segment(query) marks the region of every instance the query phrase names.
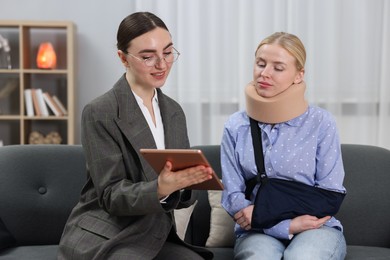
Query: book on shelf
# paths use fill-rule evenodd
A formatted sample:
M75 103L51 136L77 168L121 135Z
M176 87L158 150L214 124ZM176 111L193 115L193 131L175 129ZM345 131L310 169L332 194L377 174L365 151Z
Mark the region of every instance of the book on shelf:
M42 115L39 103L38 98L36 91L36 89L31 89L31 90L33 105L35 113L36 116L40 116Z
M67 110L63 104L56 95L51 95L47 92L43 92L41 88L32 88L30 89L25 89L24 94L25 92L25 100L26 110L27 116L48 116L52 114L56 116L63 116L68 114Z
M25 96L25 100L26 112L27 116L34 116L34 108L32 96L32 92L31 89L25 89L24 92Z
M46 103L55 116L63 116L62 110L60 108L54 100L50 95L48 92L44 92L43 95L43 97Z
M42 89L39 88L35 90L35 92L37 95L38 100L40 109L41 109L41 115L44 116L49 116L49 113L48 108L45 102L43 97L43 93Z
M57 104L61 111L63 115L67 115L68 113L67 109L65 107L61 101L56 97L58 96L53 95L52 98L56 104Z

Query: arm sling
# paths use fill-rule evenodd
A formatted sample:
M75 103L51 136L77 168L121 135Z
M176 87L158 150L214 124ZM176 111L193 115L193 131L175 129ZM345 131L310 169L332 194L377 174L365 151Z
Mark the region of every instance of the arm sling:
M261 231L271 227L286 219L292 219L298 216L305 215L311 215L319 218L327 216L332 216L337 213L345 196L345 193L331 191L299 182L267 177L264 165L264 161L262 145L261 130L258 125L258 122L250 118L251 131L254 150L254 155L258 173L257 176L246 181L245 197L248 201L255 186L260 183L255 199L251 226L253 230Z

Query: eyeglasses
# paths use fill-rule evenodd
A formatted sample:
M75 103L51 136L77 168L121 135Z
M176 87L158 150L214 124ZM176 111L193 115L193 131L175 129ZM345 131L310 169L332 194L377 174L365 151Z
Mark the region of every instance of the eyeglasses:
M180 55L180 54L175 48L171 48L173 49L172 51L163 53L163 57L161 58L156 55L153 55L141 58L134 55L130 53L127 53L127 54L144 63L146 66L151 67L155 66L156 64L161 62L161 60L163 60L167 63L172 63L176 61Z

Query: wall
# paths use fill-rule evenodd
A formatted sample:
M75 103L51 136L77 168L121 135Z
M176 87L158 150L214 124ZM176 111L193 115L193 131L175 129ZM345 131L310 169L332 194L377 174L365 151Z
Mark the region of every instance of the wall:
M61 1L57 0L19 0L15 1L11 0L0 0L0 20L69 20L74 22L76 26L76 38L75 47L77 55L76 59L76 88L75 92L76 96L76 143L80 143L80 120L82 108L92 99L108 90L124 72L116 53L116 30L121 20L127 15L135 10L132 1L118 0L111 1L95 0L84 0L80 1L74 0Z
M307 57L305 79L308 86L306 93L308 101L328 109L336 118L342 143L358 143L382 146L390 149L390 137L387 133L390 126L390 51L389 0L316 0L244 0L127 0L114 0L110 1L94 0L75 1L41 0L0 0L0 19L71 20L77 25L76 50L78 54L76 60L77 67L76 88L76 141L79 142L80 120L81 111L86 103L109 89L124 71L116 55L116 30L121 20L130 13L141 10L154 12L166 22L173 36L175 45L182 54L174 67L163 91L181 103L186 114L189 136L192 145L219 144L224 123L229 115L239 109L245 108L243 89L252 76L253 52L260 40L274 31L287 31L298 35L306 45Z

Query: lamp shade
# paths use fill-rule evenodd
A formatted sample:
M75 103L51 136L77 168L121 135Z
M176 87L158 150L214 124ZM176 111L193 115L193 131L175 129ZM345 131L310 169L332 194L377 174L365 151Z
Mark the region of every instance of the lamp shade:
M41 69L52 69L56 68L56 63L57 61L56 54L52 45L50 42L44 42L40 44L38 52L36 61L37 63L37 67Z

